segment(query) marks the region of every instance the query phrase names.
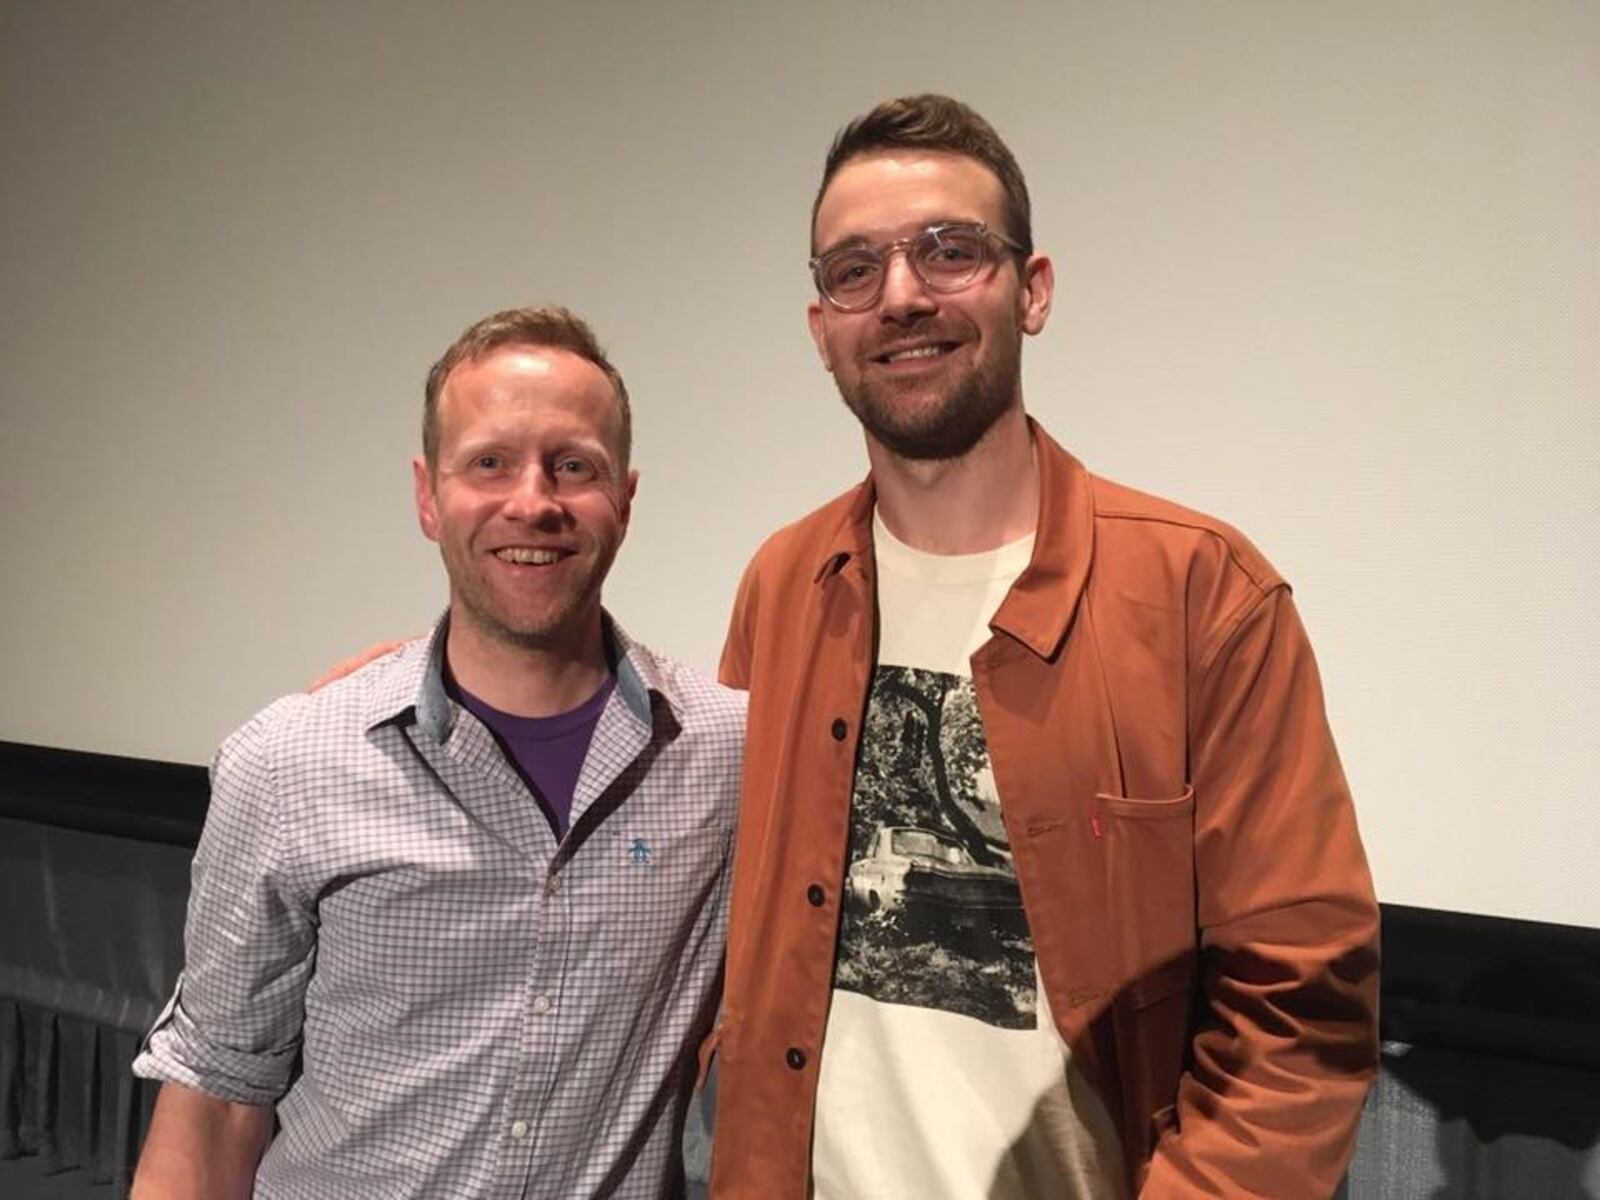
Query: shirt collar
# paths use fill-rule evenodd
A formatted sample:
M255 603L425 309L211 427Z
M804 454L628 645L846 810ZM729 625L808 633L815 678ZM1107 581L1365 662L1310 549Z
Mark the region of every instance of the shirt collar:
M435 741L443 742L449 736L460 707L448 697L444 684L444 654L449 618L447 613L440 617L430 635L407 644L398 651L390 669L381 675L366 708L367 729L413 716L418 726ZM602 627L607 653L617 677L615 693L636 720L648 727L652 723L650 694L658 693L677 711L681 711L679 700L660 673L651 655L633 641L608 613L602 611Z
M1070 626L1089 571L1093 551L1094 515L1092 480L1087 470L1030 417L1027 423L1037 449L1040 505L1032 557L989 623L992 630L1012 636L1042 658L1051 658L1058 650ZM870 475L848 495L839 524L824 544L813 581L820 584L853 564L870 578L873 542L871 528L876 489Z
M632 640L607 612L603 612L603 627L608 653L612 659L617 678L616 691L636 719L648 727L652 721L651 694L659 694L681 715L682 706L678 697L662 677L654 658Z

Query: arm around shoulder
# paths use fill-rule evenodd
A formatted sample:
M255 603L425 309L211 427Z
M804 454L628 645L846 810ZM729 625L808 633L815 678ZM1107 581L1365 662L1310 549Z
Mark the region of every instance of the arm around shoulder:
M272 1108L228 1101L178 1084L165 1083L159 1093L150 1129L140 1156L130 1200L247 1200L252 1195L255 1172L272 1132Z

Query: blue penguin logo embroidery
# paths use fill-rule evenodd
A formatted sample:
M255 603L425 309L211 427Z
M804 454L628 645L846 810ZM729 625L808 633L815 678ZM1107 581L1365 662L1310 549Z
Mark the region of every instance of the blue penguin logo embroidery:
M648 866L652 860L652 851L647 842L642 838L635 838L628 851L629 861L636 866Z

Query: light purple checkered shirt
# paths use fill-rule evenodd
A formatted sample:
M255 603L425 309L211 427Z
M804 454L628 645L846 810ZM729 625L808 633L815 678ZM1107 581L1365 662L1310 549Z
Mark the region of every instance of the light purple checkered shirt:
M581 770L567 839L561 844L484 726L444 695L440 673L444 626L317 694L280 699L226 741L213 766L211 807L194 864L183 976L133 1067L139 1075L186 1084L231 1101L277 1105L282 1128L259 1167L255 1195L263 1200L660 1197L679 1186L679 1134L698 1041L714 1015L726 919L727 873L743 742L744 696L629 641L607 621L618 677Z

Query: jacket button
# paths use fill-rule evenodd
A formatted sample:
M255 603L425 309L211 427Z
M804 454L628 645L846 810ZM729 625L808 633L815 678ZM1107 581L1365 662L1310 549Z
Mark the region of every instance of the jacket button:
M842 741L846 738L848 731L848 727L845 721L841 718L836 718L833 722L831 728L831 732L834 739L838 741Z
M806 895L809 903L814 907L821 907L826 899L824 889L819 885L813 884L808 887Z
M802 1050L796 1047L789 1047L785 1055L785 1061L790 1068L796 1070L802 1070L806 1063L806 1055Z

